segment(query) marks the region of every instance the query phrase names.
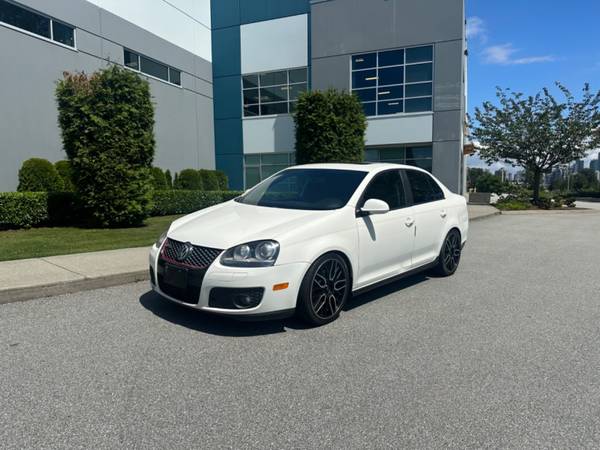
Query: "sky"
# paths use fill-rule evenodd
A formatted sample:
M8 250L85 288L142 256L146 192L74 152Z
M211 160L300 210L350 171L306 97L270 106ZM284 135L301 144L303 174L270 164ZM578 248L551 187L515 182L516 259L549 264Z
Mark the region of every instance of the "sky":
M510 88L528 95L537 93L545 87L553 87L558 80L575 93L579 93L587 81L595 91L600 90L600 0L467 0L467 30L469 41L469 113L473 114L474 108L487 100L494 100L496 87ZM476 158L469 158L469 166L486 166Z

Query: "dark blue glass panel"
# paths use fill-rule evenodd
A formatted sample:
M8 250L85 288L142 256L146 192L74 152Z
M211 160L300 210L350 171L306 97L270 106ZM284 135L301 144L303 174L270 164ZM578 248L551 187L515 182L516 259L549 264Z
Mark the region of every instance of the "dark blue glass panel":
M369 54L354 55L352 58L352 69L355 70L372 68L376 67L377 62L377 58L376 53L367 53Z
M406 49L406 63L428 62L433 60L433 46L425 46L419 47Z
M430 63L426 64L422 64L406 66L406 82L408 83L419 82L432 81L433 73L433 65Z
M419 147L406 147L406 159L421 159L432 158L432 147L428 146L423 146Z
M405 108L407 113L418 112L427 112L432 111L432 98L430 97L428 98L407 99L405 102Z
M391 51L379 52L379 58L378 65L379 67L386 66L396 65L400 65L404 64L404 50L393 50Z
M376 105L373 101L373 103L364 103L362 104L364 112L366 116L375 116L376 114Z
M385 115L401 113L403 112L403 100L397 100L395 101L390 101L378 102L378 115Z
M406 85L406 96L407 98L411 97L432 96L432 83L421 83L423 84Z
M374 101L376 100L376 90L374 89L359 89L361 90L356 90L352 92L357 95L361 101L365 102Z
M379 85L381 86L385 85L402 84L404 81L404 67L392 67L390 68L379 69Z
M352 73L352 87L355 88L371 87L375 87L377 79L376 78L376 72L375 68L370 70L366 70Z
M390 86L379 88L378 93L378 100L390 100L403 98L403 86L402 85L398 86Z

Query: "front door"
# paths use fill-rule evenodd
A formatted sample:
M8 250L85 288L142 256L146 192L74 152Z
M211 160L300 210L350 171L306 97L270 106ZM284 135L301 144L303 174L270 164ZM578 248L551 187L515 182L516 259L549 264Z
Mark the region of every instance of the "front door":
M358 206L360 208L368 199L376 199L384 201L389 205L390 209L389 213L356 217L360 252L357 287L361 288L401 273L410 268L414 236L414 221L412 208L408 207L404 187L399 170L394 169L381 173L374 177L366 189Z

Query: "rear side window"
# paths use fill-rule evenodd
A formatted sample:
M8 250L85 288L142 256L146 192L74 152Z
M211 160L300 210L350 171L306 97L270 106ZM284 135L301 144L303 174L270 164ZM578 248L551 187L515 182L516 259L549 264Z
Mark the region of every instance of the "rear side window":
M445 197L441 188L435 180L427 173L414 170L407 170L405 172L409 182L412 194L414 205L432 202L444 199Z
M407 206L407 202L405 197L403 185L400 173L398 170L392 170L377 175L369 184L363 196L363 202L364 202L370 199L376 199L384 201L388 204L391 210L399 209Z

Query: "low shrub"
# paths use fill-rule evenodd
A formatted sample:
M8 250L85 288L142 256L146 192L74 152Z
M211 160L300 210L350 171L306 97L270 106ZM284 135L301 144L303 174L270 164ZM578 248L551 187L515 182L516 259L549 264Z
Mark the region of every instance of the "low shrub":
M240 192L232 191L210 191L188 190L166 190L164 191L156 191L154 194L154 205L151 215L156 216L183 214L188 214L207 207L230 200L240 195Z
M218 180L219 190L224 191L230 190L229 189L228 178L226 174L223 172L218 170L214 172Z
M174 189L187 190L202 190L202 180L198 171L194 169L185 169L180 172L176 178L174 185Z
M43 192L8 192L6 193L0 193L0 229L8 229L29 228L44 223L48 221L48 194Z
M10 229L29 228L39 226L67 226L82 225L82 216L77 195L73 192L9 192L0 194L0 229ZM151 212L151 216L159 216L181 214L186 214L233 199L242 193L234 191L212 191L162 190L153 192L153 200L154 206Z
M531 203L528 201L512 199L504 199L497 202L494 206L501 210L508 211L514 211L531 209L532 207Z
M51 192L63 190L63 183L61 178L53 164L46 159L38 158L32 158L23 162L22 166L18 174L19 182L17 190L20 192Z
M198 170L202 185L202 190L207 191L215 191L219 190L219 180L214 170L202 169Z

